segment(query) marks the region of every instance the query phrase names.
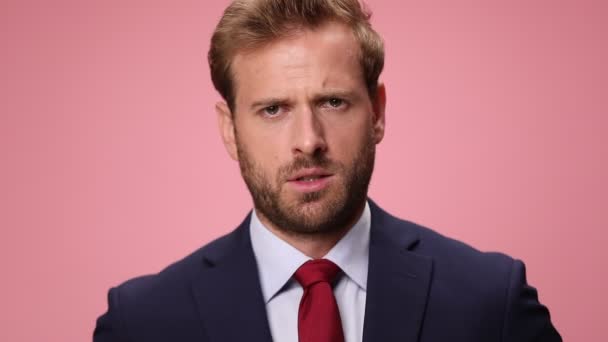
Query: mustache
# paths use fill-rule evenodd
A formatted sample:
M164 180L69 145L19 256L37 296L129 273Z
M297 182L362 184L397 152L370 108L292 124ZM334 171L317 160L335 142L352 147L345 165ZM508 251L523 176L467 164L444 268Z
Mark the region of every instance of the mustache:
M333 174L340 166L339 164L335 162L323 155L320 156L308 157L298 157L292 161L289 165L282 166L279 170L278 174L280 180L285 180L289 179L292 175L302 169L309 168L321 168Z

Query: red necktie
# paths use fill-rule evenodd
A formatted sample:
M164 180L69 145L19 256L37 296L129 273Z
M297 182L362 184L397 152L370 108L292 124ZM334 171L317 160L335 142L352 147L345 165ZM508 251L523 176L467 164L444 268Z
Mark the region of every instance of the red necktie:
M344 338L339 310L332 289L332 283L340 271L340 268L331 261L325 259L309 260L301 266L295 273L295 279L303 286L304 292L299 306L298 321L299 342L344 342Z

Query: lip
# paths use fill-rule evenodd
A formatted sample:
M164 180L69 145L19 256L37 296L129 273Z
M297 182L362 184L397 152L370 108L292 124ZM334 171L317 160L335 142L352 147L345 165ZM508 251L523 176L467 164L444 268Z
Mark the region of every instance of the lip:
M298 181L299 178L306 177L324 177L331 176L331 173L328 172L321 168L307 168L301 170L297 172L288 179L288 181L292 182L293 181Z
M309 169L304 169L294 174L287 182L292 188L298 192L305 193L314 192L322 190L326 188L330 183L333 179L333 175L325 170L318 168L311 168ZM304 177L321 177L310 181L303 181L298 179Z

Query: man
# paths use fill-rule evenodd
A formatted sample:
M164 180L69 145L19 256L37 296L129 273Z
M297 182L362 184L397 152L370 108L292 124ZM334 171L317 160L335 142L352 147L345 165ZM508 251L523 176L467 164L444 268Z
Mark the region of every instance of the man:
M385 123L385 87L377 81L383 66L383 45L357 0L237 0L227 8L212 38L209 60L214 85L225 100L216 105L221 136L230 156L239 162L241 172L253 199L254 209L235 231L211 243L155 275L133 279L109 291L109 311L98 319L94 341L304 341L308 342L461 341L562 341L551 323L547 309L537 301L536 290L526 284L524 264L499 253L483 253L417 225L391 216L366 197L374 163L375 147L383 138Z

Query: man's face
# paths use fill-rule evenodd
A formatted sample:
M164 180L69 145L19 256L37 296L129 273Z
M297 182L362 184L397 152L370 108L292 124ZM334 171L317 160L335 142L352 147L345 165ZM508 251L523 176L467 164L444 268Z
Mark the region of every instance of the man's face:
M252 195L258 214L283 231L310 234L326 232L342 228L353 220L363 206L374 163L375 145L382 140L384 129L384 87L380 87L377 103L372 103L367 91L358 57L359 47L350 29L342 24L329 23L313 31L306 30L273 42L252 52L237 54L232 62L232 72L235 77L235 112L231 113L224 103L218 104L220 127L225 144L232 157L239 161L242 175Z

